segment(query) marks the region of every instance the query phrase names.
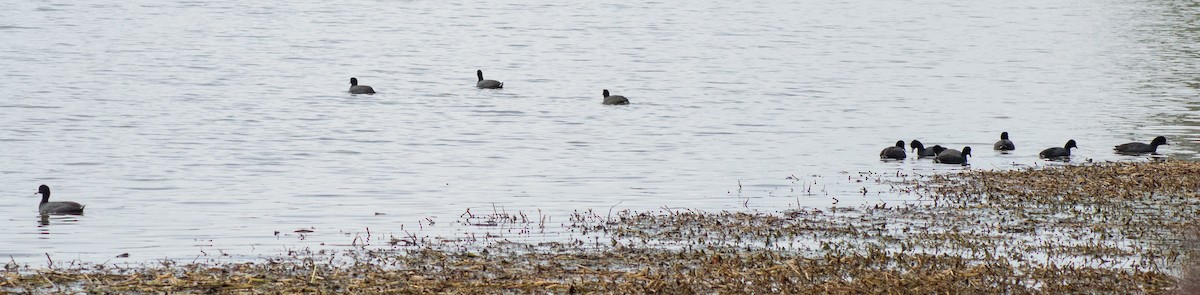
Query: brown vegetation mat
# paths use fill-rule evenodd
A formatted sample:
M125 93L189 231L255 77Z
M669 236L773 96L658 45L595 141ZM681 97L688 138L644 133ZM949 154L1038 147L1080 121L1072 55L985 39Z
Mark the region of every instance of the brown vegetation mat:
M1199 273L1185 270L1195 245L1195 220L1200 207L1200 164L1189 162L1160 162L1152 163L1113 163L1014 171L971 171L896 181L895 193L921 195L922 202L911 204L883 204L853 208L802 209L770 214L765 213L680 211L624 212L603 216L589 212L575 213L567 227L577 240L557 243L496 243L475 246L427 245L386 248L358 248L340 253L320 252L299 253L250 263L178 264L171 262L133 267L90 265L61 268L36 268L11 264L0 275L0 292L23 293L67 292L106 293L413 293L857 293L1173 293L1179 285L1189 293L1192 280L1178 280L1177 275Z

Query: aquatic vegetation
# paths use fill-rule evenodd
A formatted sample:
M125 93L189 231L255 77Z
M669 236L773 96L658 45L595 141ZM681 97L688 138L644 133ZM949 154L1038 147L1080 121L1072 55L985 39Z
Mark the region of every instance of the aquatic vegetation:
M42 267L10 263L0 275L0 291L16 293L64 292L325 293L882 293L1166 293L1199 289L1200 283L1200 226L1194 213L1200 210L1200 163L1170 161L1145 163L1109 163L1002 171L971 170L950 174L895 177L891 193L917 196L917 202L849 207L801 208L778 212L713 212L665 208L653 211L575 212L560 228L572 233L570 241L524 243L495 240L467 244L460 240L417 240L380 247L352 247L343 251L293 251L285 255L244 263L183 263L168 261L150 265L124 266L80 263ZM490 214L463 212L460 223L483 227L532 225L539 230L546 227L544 218L495 210Z

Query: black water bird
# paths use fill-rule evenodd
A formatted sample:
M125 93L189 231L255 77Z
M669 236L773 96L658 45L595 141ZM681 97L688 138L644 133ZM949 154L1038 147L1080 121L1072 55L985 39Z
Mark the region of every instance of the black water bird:
M957 150L951 149L946 149L938 154L934 159L935 163L952 164L959 164L966 165L968 160L968 156L971 156L971 147L964 147L961 152Z
M376 93L371 86L363 85L358 85L358 79L353 77L350 80L350 85L349 92L352 94L374 94Z
M478 81L476 86L479 88L492 89L496 89L503 88L503 83L495 80L486 80L483 78L483 74L481 70L477 70Z
M1157 147L1161 145L1169 145L1165 137L1163 136L1158 136L1153 139L1150 144L1148 144L1137 142L1131 142L1115 146L1114 151L1120 154L1133 155L1152 153L1156 153Z
M40 185L39 190L36 194L42 194L42 198L39 204L39 213L44 214L83 214L84 205L74 202L67 201L57 202L49 202L51 191L47 185Z
M1063 147L1056 147L1048 148L1044 150L1039 153L1039 157L1042 158L1054 160L1066 160L1070 158L1071 152L1070 148L1078 148L1075 141L1072 139L1067 142Z
M607 89L604 89L602 93L604 99L603 102L604 105L628 105L629 101L626 97L619 95L611 95Z
M890 146L884 149L880 153L880 159L891 159L902 160L906 158L906 154L904 146L904 142L902 140L896 142L895 146Z
M933 157L942 151L947 149L939 145L936 145L930 148L925 148L921 142L917 140L911 140L910 147L915 151L919 158Z
M1015 146L1013 142L1009 138L1008 132L1002 132L1001 135L1000 140L993 144L994 150L1004 151L1008 151L1015 150Z

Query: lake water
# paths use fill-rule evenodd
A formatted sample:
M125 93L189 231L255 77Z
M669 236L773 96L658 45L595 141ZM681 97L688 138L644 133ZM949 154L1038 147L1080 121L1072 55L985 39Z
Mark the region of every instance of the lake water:
M344 247L369 228L377 245L381 236L457 237L490 233L505 238L558 238L559 226L575 210L653 210L664 208L779 211L798 206L820 207L907 201L861 175L933 174L964 168L921 160L880 162L878 152L898 140L974 148L971 169L1002 169L1053 164L1037 159L1037 151L1077 139L1076 162L1143 160L1111 153L1112 145L1166 135L1172 144L1159 150L1172 158L1195 159L1200 118L1200 3L1182 0L854 1L566 1L289 1L84 1L9 1L0 5L0 255L23 261L80 259L94 262L162 259L245 259L302 247ZM500 227L464 226L459 217L469 210L476 215L503 212L547 216L547 235L520 235ZM86 215L38 219L35 193L40 183L52 186L53 199L86 203ZM1018 149L1009 155L989 149L1002 130L1010 133ZM502 90L474 89L476 68L506 85ZM601 89L629 97L630 106L601 106ZM376 88L376 95L346 94L350 76ZM295 229L315 230L301 238Z

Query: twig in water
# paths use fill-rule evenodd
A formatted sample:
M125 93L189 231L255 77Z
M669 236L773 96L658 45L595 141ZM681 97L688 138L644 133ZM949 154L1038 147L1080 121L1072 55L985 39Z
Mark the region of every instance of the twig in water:
M313 284L315 283L317 268L317 264L314 260L313 264L313 268L311 273L310 278L309 284Z
M622 201L617 202L619 203L612 205L608 211L608 214L605 219L606 224L607 223L611 222L611 218L610 220L612 210L617 206L624 202Z
M39 276L41 276L52 288L57 289L60 291L62 290L58 288L56 284L55 284L41 272L38 272Z

